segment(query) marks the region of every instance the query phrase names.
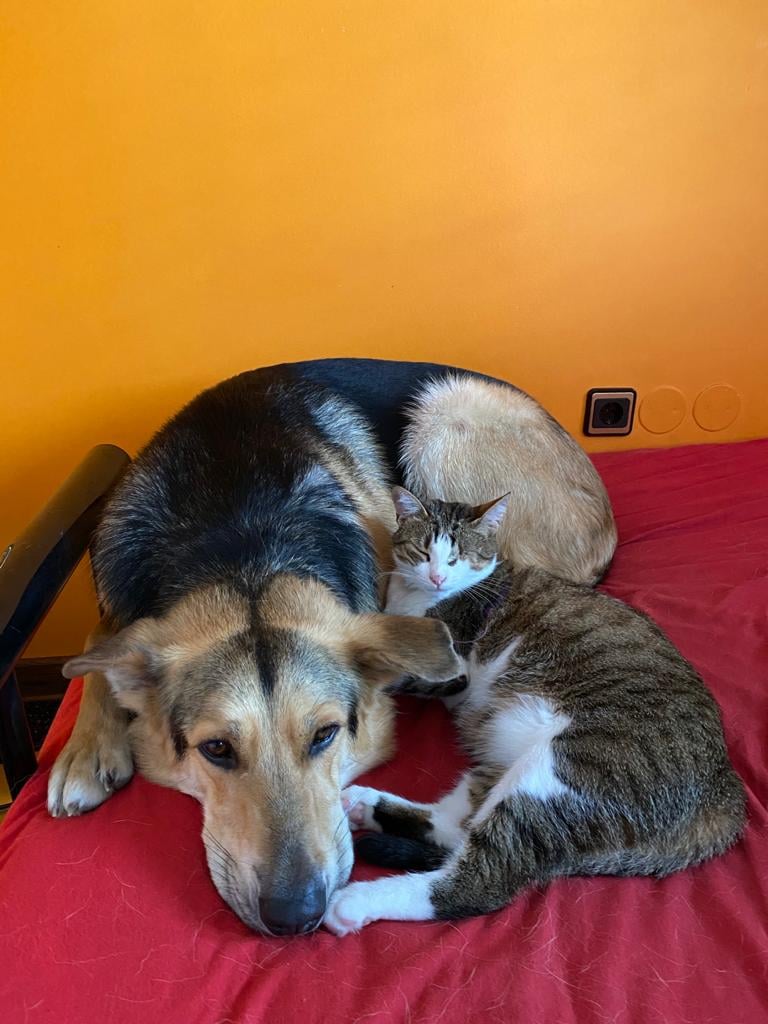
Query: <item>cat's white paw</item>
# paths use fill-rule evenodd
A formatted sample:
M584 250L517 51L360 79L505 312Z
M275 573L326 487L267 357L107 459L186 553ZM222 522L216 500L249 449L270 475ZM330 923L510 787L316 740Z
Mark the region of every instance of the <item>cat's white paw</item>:
M371 883L357 882L337 891L331 898L323 922L324 926L336 935L341 936L360 931L364 926L377 919L370 897L371 891Z
M363 829L375 831L382 831L381 826L374 820L373 813L380 799L381 795L377 790L367 787L353 785L343 790L341 795L342 805L347 815L349 826L352 831Z
M436 915L431 894L434 882L445 875L439 871L385 877L369 882L357 882L337 891L331 898L324 920L325 926L335 934L340 936L355 932L372 922L385 919L395 921L434 920Z

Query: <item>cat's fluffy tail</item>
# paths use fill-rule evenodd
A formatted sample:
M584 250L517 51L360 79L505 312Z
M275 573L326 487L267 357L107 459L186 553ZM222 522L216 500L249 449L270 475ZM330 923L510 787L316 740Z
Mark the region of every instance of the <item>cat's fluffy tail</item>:
M616 529L606 490L587 455L572 438L533 398L516 388L457 374L429 382L416 396L410 407L400 452L406 486L420 496L478 505L511 491L512 500L499 534L500 552L518 566L536 566L576 582L596 584L609 566L616 546Z

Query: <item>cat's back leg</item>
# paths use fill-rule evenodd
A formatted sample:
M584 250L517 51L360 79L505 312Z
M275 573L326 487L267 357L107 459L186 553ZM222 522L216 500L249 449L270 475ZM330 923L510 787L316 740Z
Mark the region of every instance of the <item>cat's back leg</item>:
M585 875L652 876L660 878L696 865L725 852L740 838L745 825L745 802L742 784L730 767L726 766L715 788L691 817L675 826L656 831L635 843L587 856L582 862L574 865L574 874Z
M356 931L375 920L445 920L485 914L503 908L522 888L553 878L565 852L565 839L561 820L551 816L546 804L531 797L521 796L498 805L478 824L471 823L464 839L442 867L422 874L407 874L352 884L339 891L332 897L324 924L339 936Z
M422 874L409 874L350 885L333 896L324 923L340 936L379 919L408 920L454 919L486 914L506 906L522 889L550 881L556 877L584 873L584 864L603 860L620 848L608 815L561 783L556 792L543 793L539 784L540 768L534 756L508 770L498 771L495 784L485 786L485 798L473 800L476 808L466 825L465 837L441 867Z

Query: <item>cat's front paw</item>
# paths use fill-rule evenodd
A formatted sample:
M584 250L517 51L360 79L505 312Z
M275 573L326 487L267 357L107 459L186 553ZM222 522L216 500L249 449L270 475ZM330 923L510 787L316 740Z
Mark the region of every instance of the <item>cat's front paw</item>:
M377 919L369 898L370 883L357 882L337 891L331 898L323 922L324 926L336 935L341 936L360 931L364 926Z
M364 829L375 831L382 831L381 826L374 819L374 811L380 799L380 794L377 790L367 787L353 785L342 791L341 795L342 805L347 815L350 828L353 831Z

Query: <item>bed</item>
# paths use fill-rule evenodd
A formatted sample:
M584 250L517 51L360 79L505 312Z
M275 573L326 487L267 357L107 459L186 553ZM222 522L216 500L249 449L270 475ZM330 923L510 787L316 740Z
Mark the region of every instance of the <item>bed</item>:
M75 719L81 684L73 681L41 752L39 766L14 802L0 833L0 1006L7 1020L64 1024L151 1022L174 1024L255 1024L260 1021L437 1024L527 1021L551 1024L756 1024L768 1017L768 441L598 455L594 459L614 503L621 541L604 588L653 616L704 677L721 705L730 752L749 795L749 824L744 840L718 860L664 880L596 878L558 881L543 891L530 891L501 913L456 923L378 923L342 940L324 931L291 940L259 937L249 931L219 899L204 864L199 811L195 801L137 778L95 812L70 821L52 820L45 811L47 774ZM445 792L463 766L448 716L438 703L401 699L397 758L366 776L368 783L428 801ZM360 864L354 878L374 877L377 871Z

